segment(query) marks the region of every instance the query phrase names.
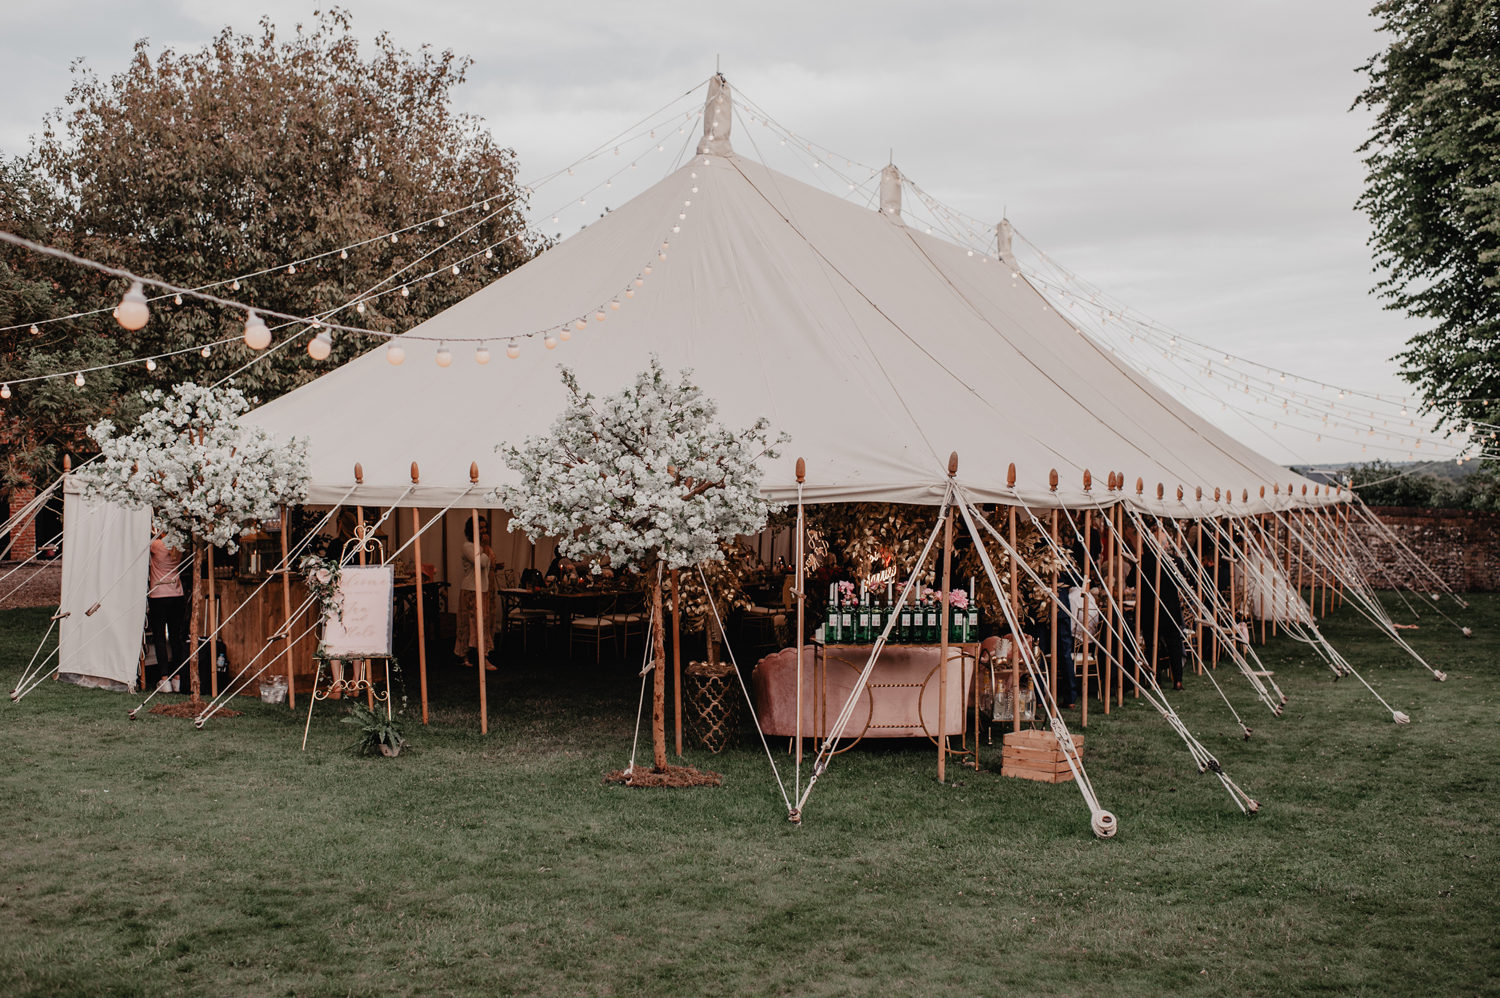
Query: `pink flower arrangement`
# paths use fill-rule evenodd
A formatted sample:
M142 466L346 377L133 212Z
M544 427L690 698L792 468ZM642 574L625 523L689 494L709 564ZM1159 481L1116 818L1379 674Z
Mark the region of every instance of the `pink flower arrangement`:
M951 608L958 610L967 610L969 603L968 595L966 591L961 589L952 589L949 594Z
M838 600L841 605L852 605L855 601L855 587L852 581L841 581L837 583Z

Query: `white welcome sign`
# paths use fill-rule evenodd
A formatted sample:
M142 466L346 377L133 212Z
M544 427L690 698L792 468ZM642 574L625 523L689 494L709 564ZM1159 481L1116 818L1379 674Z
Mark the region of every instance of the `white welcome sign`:
M342 603L342 619L335 617L325 622L323 643L329 658L389 657L392 649L394 566L345 566L340 573L339 590Z

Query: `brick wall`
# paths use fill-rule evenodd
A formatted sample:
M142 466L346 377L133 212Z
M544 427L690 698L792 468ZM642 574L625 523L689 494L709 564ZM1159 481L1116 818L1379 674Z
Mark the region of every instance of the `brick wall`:
M1455 591L1500 591L1500 514L1458 510L1394 507L1371 507L1372 511L1414 552L1418 555ZM1379 588L1394 583L1423 591L1434 588L1430 577L1403 567L1407 558L1398 556L1393 544L1377 534L1372 528L1360 527L1374 557L1364 568L1368 578Z
M24 560L30 558L35 552L36 547L35 526L34 516L21 528L11 532L10 536L0 535L0 552L6 560ZM35 498L35 490L29 486L13 488L9 495L9 508L14 514ZM9 552L5 553L8 546Z

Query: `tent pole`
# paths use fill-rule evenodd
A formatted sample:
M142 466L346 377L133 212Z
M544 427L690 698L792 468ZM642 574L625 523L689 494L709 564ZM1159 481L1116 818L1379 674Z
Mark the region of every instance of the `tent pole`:
M208 644L210 671L210 695L216 699L218 693L217 682L217 648L220 638L218 634L214 571L214 546L211 542L206 544L207 566L207 592L208 602L205 610L209 637ZM192 666L198 667L195 661Z
M1232 518L1226 521L1229 541L1229 602L1231 619L1230 623L1232 639L1237 643L1238 637L1238 605L1235 578L1235 564L1238 559L1238 541L1236 537L1236 532L1238 525Z
M1086 728L1088 720L1088 670L1092 641L1092 636L1089 626L1089 608L1091 596L1091 561L1092 508L1086 508L1084 518L1082 571L1083 593L1081 604L1081 620L1075 620L1074 625L1082 629L1082 659L1080 671L1081 707L1080 725ZM1091 490L1091 473L1085 468L1083 475L1083 485L1086 493Z
M1159 651L1161 605L1162 560L1166 553L1163 534L1157 527L1153 526L1155 533L1156 549L1154 580L1153 611L1151 653L1149 665L1154 679L1157 675L1157 667Z
M939 693L937 730L938 758L938 782L945 782L947 746L946 724L947 662L950 608L953 513L951 504L945 513L943 559L940 605L939 661L938 665ZM956 474L958 463L958 455L954 452L949 455L948 474L950 482L949 499L953 498L952 481ZM917 709L920 715L920 701Z
M1059 582L1060 566L1055 556L1050 581L1052 596L1049 600L1050 624L1050 663L1049 676L1050 688L1055 699L1057 688L1059 671L1058 654L1058 606L1056 596ZM1049 531L1053 549L1056 551L1058 538L1058 510L1054 506L1050 513ZM1057 474L1055 470L1051 471L1052 491L1056 490ZM1068 656L1067 667L1073 669L1072 652L1070 647L1066 652Z
M1025 639L1022 633L1013 634L1010 653L1012 700L1013 731L1020 732L1020 698L1019 694L1020 662L1020 642ZM1009 598L1014 616L1018 623L1022 620L1018 592L1018 578L1021 566L1017 563L1010 566ZM1008 527L1010 548L1017 553L1016 561L1020 560L1017 545L1017 508L1012 504L1009 508Z
M795 594L797 603L796 616L796 691L794 741L798 781L796 789L800 794L800 766L803 755L803 676L805 620L805 525L802 491L805 480L806 467L804 457L796 459L795 468L798 492L795 546Z
M1222 547L1222 532L1217 528L1211 540L1212 548L1212 557L1211 584L1215 599L1215 618L1217 618L1217 607L1222 603L1222 591L1219 584ZM1215 631L1209 635L1212 646L1212 653L1210 667L1216 670L1222 642L1219 636L1220 631ZM1231 631L1233 626L1231 621L1230 627Z
M1194 522L1195 541L1195 557L1197 565L1194 575L1199 607L1206 606L1206 597L1202 570L1203 566L1202 527L1200 522ZM1195 673L1201 675L1202 671L1204 633L1202 615L1195 611L1195 636L1196 652ZM1201 486L1198 494L1201 501Z
M283 631L282 638L285 643L284 653L286 657L285 665L288 691L288 705L290 710L295 710L294 674L292 629L293 625L292 619L290 581L292 567L288 562L289 528L289 509L283 505L281 517L280 543L282 558Z
M488 734L487 714L487 660L485 654L485 628L483 598L487 588L482 584L481 567L482 551L480 543L479 511L477 507L471 507L471 518L474 550L473 569L475 588L475 612L477 661L476 666L479 688L480 724L482 734ZM478 462L471 462L470 471L471 485L478 485Z
M423 568L421 548L421 538L422 534L419 509L413 505L411 513L415 567L415 582L419 675L422 721L425 726L429 719L427 673L427 658L425 634L425 613L423 583ZM415 487L419 482L419 470L416 462L412 462L411 469L412 482Z
M680 644L681 628L679 579L681 570L673 569L670 576L672 604L673 689L674 709L674 745L676 755L680 757L683 751L682 697Z
M1119 635L1116 642L1118 653L1117 657L1118 677L1116 696L1117 706L1123 706L1124 690L1128 676L1127 671L1125 633L1130 623L1124 607L1124 598L1126 567L1126 552L1122 538L1123 509L1118 501L1112 509L1114 546L1116 563L1114 604L1117 610ZM1118 485L1123 490L1123 474L1119 472Z
M1115 630L1112 610L1113 606L1115 561L1113 545L1114 539L1109 529L1112 522L1112 510L1102 510L1099 532L1101 544L1101 566L1104 597L1100 607L1100 613L1103 624L1102 652L1100 658L1100 685L1104 712L1107 716L1111 712L1113 675L1116 662L1114 642ZM1108 481L1112 491L1114 483L1114 473L1110 471Z
M1143 567L1143 536L1141 530L1137 527L1135 550L1135 598L1134 627L1133 631L1136 652L1134 673L1136 686L1134 692L1134 697L1139 698L1142 666L1143 639L1142 612L1145 582ZM1136 493L1138 504L1143 497L1144 480L1138 476Z
M366 680L367 702L368 708L373 712L374 708L373 691L373 685L369 680L371 671L368 660L360 659L355 662L355 681ZM359 565L363 567L366 563L366 554L364 546L364 531L365 523L363 505L357 505L356 509ZM356 473L357 481L362 481L362 471L357 468Z

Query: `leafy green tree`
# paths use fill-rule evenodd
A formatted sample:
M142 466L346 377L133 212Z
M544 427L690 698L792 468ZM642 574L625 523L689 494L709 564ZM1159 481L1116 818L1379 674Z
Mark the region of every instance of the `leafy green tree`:
M385 332L400 332L450 306L526 260L544 244L524 223L525 189L517 186L515 152L498 145L480 120L453 112L451 99L470 62L447 51L404 51L383 33L363 58L346 13L336 8L285 36L264 18L257 32L241 34L227 28L201 50L152 52L147 40L138 41L129 68L105 80L79 64L65 107L49 115L30 155L5 167L4 222L39 240L123 268L192 288L267 269L272 271L212 292L260 308L297 315L320 315L374 289L391 292L330 316L330 321ZM200 357L199 346L241 334L246 314L236 309L168 298L152 303L152 320L138 333L124 331L109 317L125 283L7 247L0 249L0 326L23 325L40 316L103 309L98 315L48 327L35 339L25 327L0 332L0 379L107 359L186 349L151 372L134 364L98 381L110 398L134 398L134 389L192 380L207 383L236 371L257 355L236 340ZM264 400L289 391L376 344L369 336L335 334L332 358L313 362L304 348L312 330L305 326L276 330L276 343L297 339L236 376L239 387ZM53 439L18 464L50 465L60 440L38 427L22 402L41 393L29 387L1 405L18 441ZM381 235L450 212L446 220L403 231L395 243ZM95 405L68 422L78 430L102 414ZM66 381L46 389L63 400L75 388ZM44 344L69 354L47 359ZM372 239L342 256L340 247Z
M1500 398L1500 0L1383 0L1371 10L1392 43L1362 68L1370 83L1354 103L1376 112L1374 132L1359 150L1366 155L1367 184L1358 204L1372 219L1376 265L1385 274L1375 287L1388 306L1434 323L1433 327L1411 338L1399 358L1404 376L1419 387L1444 422L1491 419L1487 399Z

